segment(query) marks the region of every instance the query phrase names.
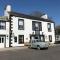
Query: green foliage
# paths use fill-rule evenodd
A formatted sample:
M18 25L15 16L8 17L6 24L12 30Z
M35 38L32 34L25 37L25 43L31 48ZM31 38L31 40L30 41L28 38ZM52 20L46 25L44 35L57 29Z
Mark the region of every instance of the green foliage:
M57 26L55 30L56 34L60 35L60 26Z

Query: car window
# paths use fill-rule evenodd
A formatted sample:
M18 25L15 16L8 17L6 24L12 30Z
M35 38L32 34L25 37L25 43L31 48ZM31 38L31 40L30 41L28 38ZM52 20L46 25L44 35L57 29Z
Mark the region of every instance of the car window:
M37 39L36 42L39 42Z
M36 42L40 42L40 40L36 40Z
M32 42L33 43L35 43L34 39Z

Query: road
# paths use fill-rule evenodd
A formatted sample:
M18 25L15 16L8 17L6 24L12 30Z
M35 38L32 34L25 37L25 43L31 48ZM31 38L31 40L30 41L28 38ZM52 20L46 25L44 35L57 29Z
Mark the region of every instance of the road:
M0 51L0 60L60 60L60 46L55 46L57 47L52 47L47 50L41 50L31 49L25 48L27 49L20 49L12 50L4 51Z

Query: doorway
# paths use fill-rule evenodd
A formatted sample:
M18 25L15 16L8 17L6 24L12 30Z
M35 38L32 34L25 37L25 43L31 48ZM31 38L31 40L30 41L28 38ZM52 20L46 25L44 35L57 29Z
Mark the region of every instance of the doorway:
M20 44L24 44L24 35L19 35L18 38L18 43Z

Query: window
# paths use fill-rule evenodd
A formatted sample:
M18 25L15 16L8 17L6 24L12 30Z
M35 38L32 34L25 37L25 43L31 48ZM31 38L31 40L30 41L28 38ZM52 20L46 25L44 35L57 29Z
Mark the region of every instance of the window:
M0 21L0 29L6 29L6 22L2 21Z
M4 42L4 38L2 38L2 44Z
M23 44L24 42L24 35L19 35L18 38L19 39L18 42L19 44Z
M41 42L45 42L45 40L44 35L40 35L40 38Z
M19 19L18 22L18 30L24 30L24 20L23 19Z
M4 43L6 37L4 36L0 36L0 43Z
M53 36L49 35L49 41L52 42L52 37Z
M14 41L17 42L17 37L14 37Z
M36 31L34 30L38 31L42 31L42 26L41 22L32 21L32 30L33 30Z
M1 36L0 38L0 44L1 42Z
M48 23L48 31L51 32L51 23Z

